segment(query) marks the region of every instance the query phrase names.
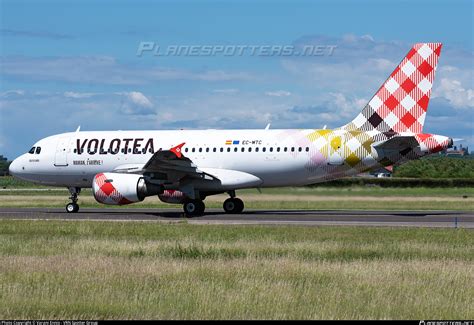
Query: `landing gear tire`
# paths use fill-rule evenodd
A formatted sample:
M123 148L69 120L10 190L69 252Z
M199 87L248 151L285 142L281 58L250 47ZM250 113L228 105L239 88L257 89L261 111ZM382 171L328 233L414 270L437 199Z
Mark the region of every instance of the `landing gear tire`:
M189 200L183 204L183 209L187 217L202 216L204 213L205 209L205 205L203 201L199 200Z
M68 213L77 213L79 210L79 205L77 204L78 198L78 196L81 190L81 188L73 187L69 187L68 189L70 193L71 194L70 199L72 202L67 204L66 207L67 214Z
M66 205L66 211L69 213L77 213L79 210L79 205L75 203L70 203Z
M223 204L223 208L226 213L231 214L235 214L240 213L242 212L244 208L244 204L242 200L238 198L230 198L226 200L225 200Z

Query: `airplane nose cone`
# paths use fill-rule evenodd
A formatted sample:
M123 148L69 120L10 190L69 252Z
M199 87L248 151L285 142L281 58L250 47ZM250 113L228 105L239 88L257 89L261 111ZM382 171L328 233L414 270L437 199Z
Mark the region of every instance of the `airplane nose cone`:
M22 167L20 162L18 158L14 160L13 160L10 165L9 168L9 174L15 176L16 176L21 173Z

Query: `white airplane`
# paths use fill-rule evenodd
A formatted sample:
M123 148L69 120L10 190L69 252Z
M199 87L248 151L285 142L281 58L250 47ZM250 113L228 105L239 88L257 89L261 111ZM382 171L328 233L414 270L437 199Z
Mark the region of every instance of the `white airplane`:
M104 131L63 133L38 140L30 150L13 161L9 170L15 177L41 184L67 187L71 194L71 202L66 207L67 212L79 211L78 198L81 188L92 188L95 199L102 204L121 205L142 201L145 197L158 195L161 200L168 203L182 203L187 216L198 216L204 213L204 200L207 196L227 192L230 197L222 205L226 213L240 213L245 208L242 200L236 198L236 190L247 188L256 188L306 185L352 175L383 166L398 164L440 151L451 146L453 139L444 136L422 133L435 72L442 45L441 43L419 43L414 46L355 119L346 125L332 130L320 129L242 130L178 130L156 131Z

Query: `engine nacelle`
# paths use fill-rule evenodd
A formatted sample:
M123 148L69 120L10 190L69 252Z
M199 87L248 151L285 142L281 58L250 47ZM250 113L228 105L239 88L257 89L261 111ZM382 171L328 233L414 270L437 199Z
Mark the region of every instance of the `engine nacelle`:
M110 205L124 205L143 201L145 197L159 194L163 192L163 190L161 186L147 182L142 175L114 173L98 173L93 180L93 193L97 202Z
M186 199L186 197L184 193L180 191L176 190L164 190L164 192L158 195L159 198L162 202L176 204L183 204Z

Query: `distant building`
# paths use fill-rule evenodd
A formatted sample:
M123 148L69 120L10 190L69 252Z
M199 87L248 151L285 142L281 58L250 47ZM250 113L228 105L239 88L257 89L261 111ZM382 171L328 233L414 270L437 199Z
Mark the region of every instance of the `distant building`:
M8 168L9 164L7 158L2 155L0 155L0 176L7 176L8 174Z
M392 177L393 171L393 165L389 166L383 167L381 167L372 171L358 174L356 177L374 177L381 178Z
M393 171L393 165L389 165L391 166L382 167L377 169L370 172L370 175L375 177L380 178L392 177Z
M445 156L452 157L462 157L470 154L469 153L468 147L463 147L461 143L459 146L459 148L456 146L452 147L454 148L448 149L444 152Z

